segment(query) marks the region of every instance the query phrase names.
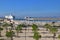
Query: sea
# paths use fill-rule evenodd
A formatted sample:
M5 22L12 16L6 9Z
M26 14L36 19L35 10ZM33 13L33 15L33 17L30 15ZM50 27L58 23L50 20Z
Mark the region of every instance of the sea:
M40 22L60 22L60 20L27 20L23 18L17 19L16 17L14 20L26 21L31 21L38 22L42 21Z
M44 22L60 22L60 20L27 20L23 18L14 18L14 20L25 21L30 21L41 22L39 21ZM5 17L0 17L0 18L4 18Z

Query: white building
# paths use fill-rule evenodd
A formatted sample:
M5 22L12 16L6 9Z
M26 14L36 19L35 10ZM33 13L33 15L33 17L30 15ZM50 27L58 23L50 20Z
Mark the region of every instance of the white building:
M6 20L7 19L13 20L14 17L11 15L5 16Z

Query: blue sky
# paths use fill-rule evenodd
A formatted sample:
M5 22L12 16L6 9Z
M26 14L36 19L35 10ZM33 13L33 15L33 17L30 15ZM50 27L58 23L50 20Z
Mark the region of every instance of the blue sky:
M48 17L52 16L50 17L56 16L60 16L60 0L0 0L0 16L9 15L10 13L18 17L32 16L33 17Z

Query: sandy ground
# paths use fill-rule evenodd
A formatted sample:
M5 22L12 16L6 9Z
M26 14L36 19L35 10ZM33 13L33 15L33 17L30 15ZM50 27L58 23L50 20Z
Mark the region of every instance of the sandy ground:
M19 33L19 35L18 33L19 37L13 37L14 40L26 40L24 39L29 40L36 40L32 38L34 37L30 37L28 36L33 36L33 33L32 32L34 31L30 30L27 29L32 29L32 27L27 27L26 30L27 28L26 32L25 30L22 30L23 33ZM43 37L38 40L53 40L52 36L54 35L48 31L46 31L46 28L39 27L40 30L38 30L39 34ZM17 24L24 24L22 23L29 24L34 24L32 23L39 25L45 25L47 23L51 24L51 22L34 22L22 21L13 21ZM5 35L6 30L4 29L1 34L2 34L3 37L0 37L1 38L3 38L8 40L10 39L7 39L7 37ZM56 37L58 37L59 33L60 35L60 30L59 28L57 34L56 32ZM60 25L60 22L56 22L55 25ZM60 40L58 38L55 38L55 40ZM16 33L14 34L17 35L15 30L12 30ZM25 31L26 33L26 38L25 35ZM25 29L24 27L23 29Z
M29 29L33 29L30 27L25 28L27 29L26 31L26 38L25 36L25 30L22 30L23 33L19 33L19 35L18 33L19 37L13 37L14 40L25 40L25 37L26 39L27 40L35 40L31 37L28 36L33 36L33 32L32 34L33 31L31 30L27 30ZM41 29L37 32L39 32L39 34L43 37L38 40L53 40L52 36L54 35L48 31L47 32L45 28L38 28ZM0 37L1 38L7 39L6 35L5 37L5 30L6 32L5 28L2 32L2 36L4 37ZM60 34L60 28L56 35L56 37ZM58 38L55 38L55 40L60 40ZM15 35L17 35L15 30L14 29ZM50 37L50 38L49 39L49 37Z

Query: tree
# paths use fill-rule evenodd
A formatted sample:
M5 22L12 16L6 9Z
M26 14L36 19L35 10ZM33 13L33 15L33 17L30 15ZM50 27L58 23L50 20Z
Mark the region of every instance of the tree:
M0 27L0 38L1 36L1 31L4 29Z
M7 27L11 25L7 23L5 23L1 26L5 27L7 33Z
M4 29L1 27L2 25L2 23L0 22L0 38L1 36L1 31Z
M28 27L24 24L19 24L23 27Z
M10 30L9 33L7 30L6 35L8 38L12 38L10 39L13 40L13 37L15 33L14 32Z
M52 25L46 24L44 25L46 29L47 32L49 28L50 30L51 26Z
M56 35L56 31L57 33L58 29L54 27L52 27L51 29L50 27L50 32L53 33L53 40L54 40L54 39Z
M21 32L23 25L19 24L17 27L21 34L22 30Z
M19 29L20 28L16 27L17 37L18 35Z
M5 39L0 39L0 40L4 40Z
M41 34L40 36L39 33L36 31L35 33L34 31L34 36L32 37L36 40L40 40L38 39L41 38Z
M53 26L54 28L55 26L55 22L52 22Z
M17 37L19 32L22 33L21 29L22 31L22 26L24 25L19 24L16 28L17 33Z
M60 35L58 35L59 40L60 39Z
M33 23L32 28L33 31L37 31L38 30L38 26L34 24Z
M39 40L40 37L41 39L41 35L39 35L38 30L38 26L34 24L32 25L32 29L34 33L33 39L34 37L35 40Z

